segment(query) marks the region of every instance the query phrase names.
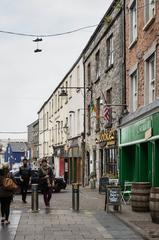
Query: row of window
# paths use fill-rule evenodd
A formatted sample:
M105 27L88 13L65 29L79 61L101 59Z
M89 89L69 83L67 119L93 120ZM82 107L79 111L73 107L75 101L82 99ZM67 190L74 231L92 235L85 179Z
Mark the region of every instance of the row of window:
M51 100L50 99L49 106L49 117L50 117L55 113L62 108L63 104L67 103L70 98L71 98L74 91L76 91L76 90L71 88L73 83L72 75L70 75L68 80L63 83L57 92ZM77 88L81 86L81 81L80 70L80 66L77 66L76 82L74 83ZM67 94L67 96L63 97L60 96L62 88L64 89Z
M130 21L130 44L132 44L137 38L137 10L138 8L137 4L140 3L136 1L138 0L132 0L129 7ZM155 14L155 0L144 0L144 20L145 28L149 22L154 18ZM141 0L140 2L142 2ZM140 6L139 7L140 9Z
M77 112L73 112L69 114L69 117L66 117L66 118L65 122L61 121L56 121L56 122L55 126L50 129L49 134L49 139L50 143L58 144L63 143L64 138L64 134L66 134L68 139L69 138L74 137L81 134L82 130L82 126L81 123L83 123L83 109L78 109ZM49 124L48 111L43 117L44 120L42 125L40 125L40 129L47 130L49 129ZM42 132L43 134L43 131Z
M155 64L156 60L155 57L155 53L154 53L147 59L146 60L144 65L145 71L145 77L144 75L145 80L144 84L145 94L145 104L147 104L152 103L155 99L155 72L156 72L155 68ZM130 76L130 111L132 112L136 111L138 103L138 84L138 80L139 78L137 69L135 69L135 70Z
M113 65L114 61L114 48L113 37L113 33L106 41L106 46L107 52L106 57L107 55L106 64L106 68L108 69ZM98 50L95 55L95 71L96 77L95 81L99 80L100 78L100 50ZM88 63L87 68L87 76L88 86L90 86L91 82L91 77L92 79L91 72L91 63Z

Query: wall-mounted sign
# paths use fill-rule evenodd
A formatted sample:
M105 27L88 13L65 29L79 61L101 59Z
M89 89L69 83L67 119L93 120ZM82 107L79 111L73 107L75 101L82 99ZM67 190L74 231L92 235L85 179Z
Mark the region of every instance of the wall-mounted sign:
M148 138L152 137L152 128L149 128L145 133L145 139L150 139Z
M115 145L116 141L116 137L117 133L116 135L116 130L112 129L107 129L102 131L101 132L99 137L99 141L98 141L99 143L104 142L106 142L107 146L114 145Z

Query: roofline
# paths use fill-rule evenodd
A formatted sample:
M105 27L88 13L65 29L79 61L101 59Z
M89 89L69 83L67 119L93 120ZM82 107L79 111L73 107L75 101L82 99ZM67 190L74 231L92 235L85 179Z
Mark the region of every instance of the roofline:
M94 32L88 41L86 45L82 51L80 55L76 61L72 66L70 69L58 85L50 96L44 103L40 109L37 113L38 115L41 112L44 107L48 102L57 90L59 87L64 81L67 77L77 64L82 57L83 57L83 53L84 53L99 31L100 28L102 27L104 18L106 18L104 17L108 15L113 11L113 7L116 3L116 0L113 0L113 1L104 15L102 19L96 28Z
M38 124L39 120L38 118L36 121L35 119L35 121L28 125L26 126L29 127L32 125L34 126L34 125Z
M116 0L113 0L110 6L109 7L101 20L93 33L86 45L84 49L83 50L83 54L85 52L93 40L94 38L102 27L103 25L103 23L105 16L109 15L113 10L115 8L113 8L116 3Z
M75 62L70 69L66 74L59 84L58 85L50 96L44 103L40 109L37 113L39 114L43 108L48 102L52 97L59 87L65 80L72 71L79 61L82 59L83 55L83 50L82 52Z

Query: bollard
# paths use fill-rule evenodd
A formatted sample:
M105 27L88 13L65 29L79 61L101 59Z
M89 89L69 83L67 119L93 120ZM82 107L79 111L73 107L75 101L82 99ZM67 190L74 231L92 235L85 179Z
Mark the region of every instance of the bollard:
M38 184L33 184L31 185L32 193L32 197L31 201L32 205L31 203L32 207L31 205L32 209L32 212L38 212L39 209L38 208L39 203L38 202Z
M72 209L76 211L79 211L79 184L77 183L73 183L72 186Z

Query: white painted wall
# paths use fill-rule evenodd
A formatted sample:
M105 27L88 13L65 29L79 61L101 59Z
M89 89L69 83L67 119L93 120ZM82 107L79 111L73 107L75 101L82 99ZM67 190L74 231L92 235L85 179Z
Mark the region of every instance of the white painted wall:
M76 87L84 87L83 68L83 59L81 58L74 66L72 69L61 82L58 88L53 93L49 99L45 103L42 107L38 115L39 119L39 157L41 158L47 156L52 156L53 152L53 146L68 145L68 138L80 136L84 129L84 124L83 126L84 118L84 89L79 89ZM62 97L58 96L61 91L61 87L75 87L75 89L67 89L68 97ZM55 166L55 172L56 176L59 176L59 158L55 156L54 160ZM70 118L72 122L69 122ZM69 120L67 124L67 119Z

